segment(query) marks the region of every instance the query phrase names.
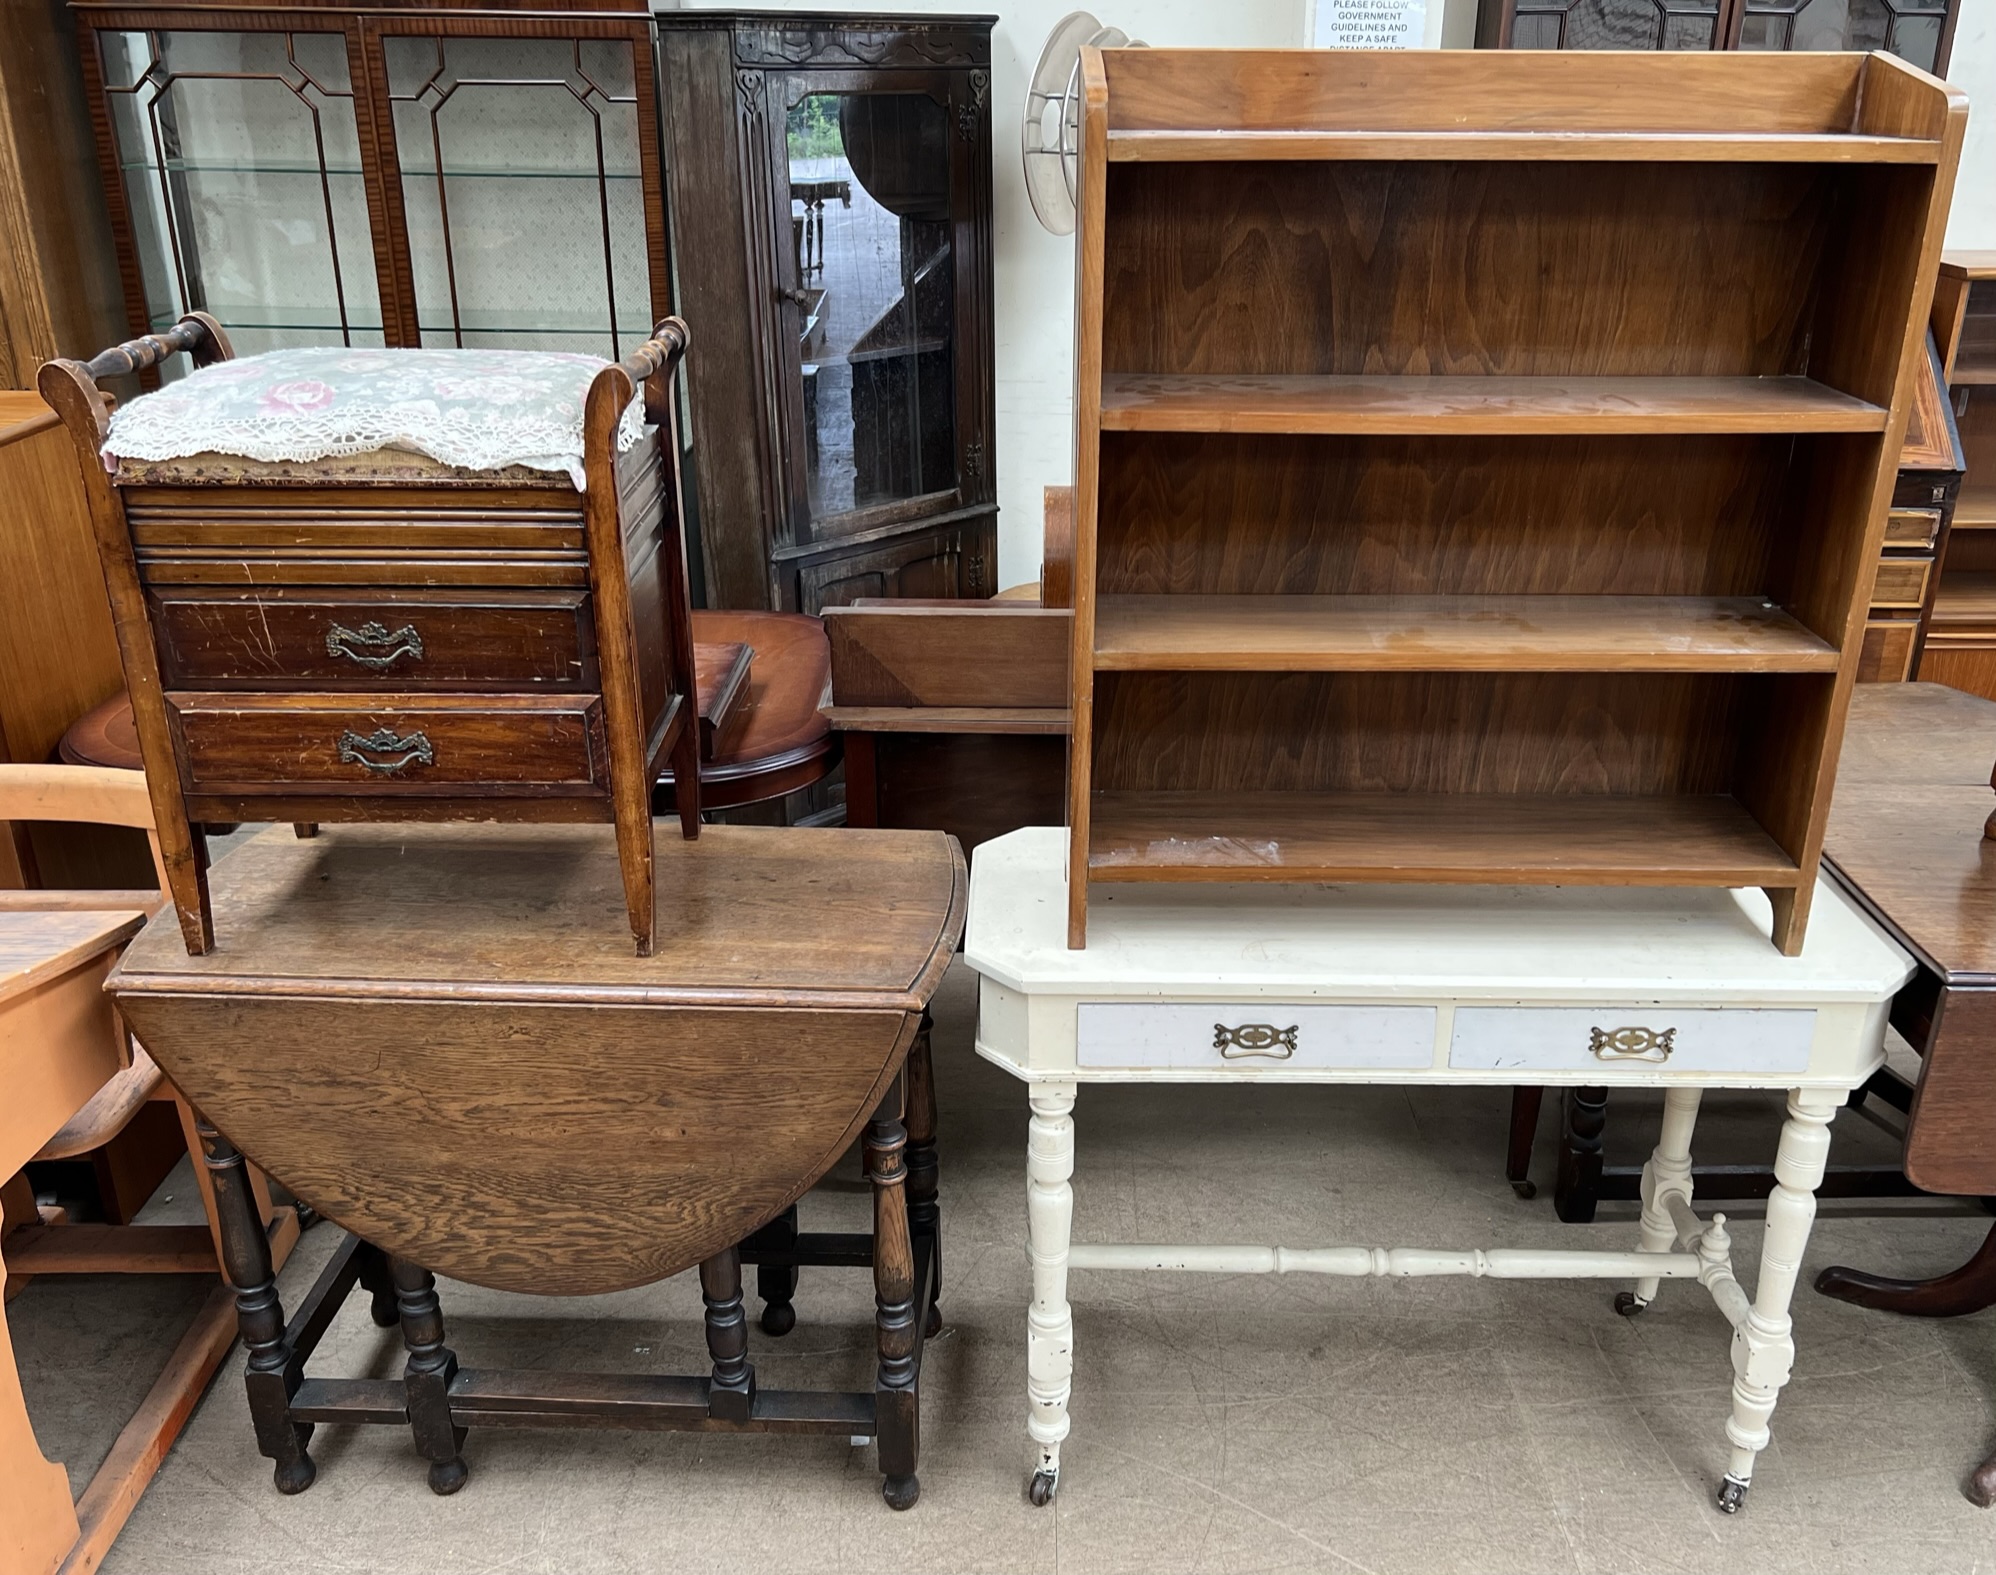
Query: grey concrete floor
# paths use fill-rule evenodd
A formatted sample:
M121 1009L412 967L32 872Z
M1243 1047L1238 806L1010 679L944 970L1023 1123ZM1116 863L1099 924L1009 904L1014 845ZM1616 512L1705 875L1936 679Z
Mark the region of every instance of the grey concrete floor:
M1639 1321L1617 1318L1605 1283L1074 1274L1077 1380L1061 1493L1045 1510L1024 1502L1023 1089L971 1053L974 981L959 965L938 999L947 1327L926 1360L921 1503L899 1516L880 1503L872 1450L834 1440L619 1433L472 1433L467 1488L436 1499L405 1434L386 1427L320 1430L318 1484L297 1499L277 1495L247 1423L238 1347L103 1567L111 1575L418 1571L446 1575L758 1571L1374 1572L1975 1571L1996 1567L1996 1517L1964 1502L1958 1483L1996 1438L1996 1314L1936 1323L1865 1313L1802 1291L1794 1310L1800 1354L1744 1514L1727 1520L1712 1507L1730 1379L1725 1324L1696 1285L1674 1284ZM1505 1100L1492 1090L1295 1089L1252 1091L1085 1089L1078 1106L1077 1239L1255 1240L1288 1244L1633 1245L1632 1210L1617 1205L1592 1227L1559 1226L1546 1198L1520 1203L1501 1179ZM158 1368L199 1292L192 1281L40 1280L8 1309L43 1445L81 1484ZM698 1372L706 1366L696 1283L688 1276L640 1291L563 1303L443 1284L451 1342L467 1365ZM871 1377L870 1287L862 1272L805 1271L793 1335L751 1342L765 1384L864 1388ZM1957 1206L1859 1218L1826 1203L1804 1274L1836 1261L1910 1275L1951 1268L1979 1243L1990 1220ZM1699 1152L1746 1162L1771 1157L1779 1104L1756 1096L1712 1096ZM392 1376L401 1352L356 1300L340 1315L312 1367L327 1374ZM861 1228L868 1205L851 1155L804 1204L807 1228ZM1639 1158L1654 1137L1655 1101L1631 1094L1610 1107L1610 1158ZM1850 1112L1837 1121L1836 1162L1892 1154L1889 1137ZM334 1229L311 1231L281 1279L295 1299L334 1244ZM1735 1210L1741 1277L1754 1270L1759 1233L1753 1207Z

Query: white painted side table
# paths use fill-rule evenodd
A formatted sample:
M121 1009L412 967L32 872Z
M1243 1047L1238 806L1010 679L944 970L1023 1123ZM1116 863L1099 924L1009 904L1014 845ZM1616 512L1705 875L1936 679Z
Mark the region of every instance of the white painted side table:
M1734 1379L1720 1509L1739 1509L1794 1353L1789 1306L1811 1226L1835 1111L1882 1061L1887 1005L1913 964L1827 881L1820 884L1804 953L1784 959L1769 942L1769 906L1760 891L1403 886L1141 885L1102 888L1092 901L1088 949L1066 947L1065 834L1033 827L981 845L973 864L965 955L981 976L977 1051L1029 1083L1028 1238L1035 1291L1028 1317L1029 1432L1038 1452L1030 1495L1045 1504L1056 1490L1074 1366L1068 1269L1633 1279L1617 1309L1638 1313L1665 1279L1698 1279L1731 1324ZM1513 1083L1663 1086L1666 1100L1659 1143L1645 1168L1638 1250L1632 1251L1071 1243L1076 1094L1080 1083ZM1723 1215L1704 1222L1692 1211L1690 1143L1704 1088L1785 1088L1789 1092L1753 1296L1735 1281Z

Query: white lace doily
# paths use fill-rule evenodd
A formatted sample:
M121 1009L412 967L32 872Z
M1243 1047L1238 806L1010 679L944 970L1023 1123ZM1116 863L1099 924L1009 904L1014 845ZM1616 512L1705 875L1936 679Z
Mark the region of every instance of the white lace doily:
M214 452L267 462L300 461L394 449L418 452L455 468L484 471L515 465L567 474L582 491L584 406L590 382L608 363L593 356L554 352L435 349L299 348L216 363L115 410L103 450L107 465L121 458L161 462ZM622 414L617 434L620 453L636 444L644 428L642 394Z

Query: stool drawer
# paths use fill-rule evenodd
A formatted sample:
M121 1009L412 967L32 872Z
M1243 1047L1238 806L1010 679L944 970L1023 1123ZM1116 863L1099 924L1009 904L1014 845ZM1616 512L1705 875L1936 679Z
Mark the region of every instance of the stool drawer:
M1430 1006L1297 1005L1262 1001L1241 1003L1083 1003L1077 1007L1076 1055L1079 1066L1145 1068L1225 1067L1350 1068L1425 1067L1433 1063L1437 1010Z
M391 796L454 796L470 790L521 795L599 791L608 777L600 698L593 695L500 697L428 695L382 697L378 700L341 694L178 694L167 695L182 744L192 794L242 795L334 793Z
M1817 1013L1804 1009L1716 1008L1629 1010L1620 1008L1457 1007L1448 1055L1450 1068L1533 1071L1586 1071L1611 1080L1619 1073L1672 1070L1765 1073L1806 1071L1810 1059Z
M168 687L334 685L351 689L420 689L435 686L477 686L530 689L595 687L586 591L568 589L465 591L240 590L168 585L147 593Z

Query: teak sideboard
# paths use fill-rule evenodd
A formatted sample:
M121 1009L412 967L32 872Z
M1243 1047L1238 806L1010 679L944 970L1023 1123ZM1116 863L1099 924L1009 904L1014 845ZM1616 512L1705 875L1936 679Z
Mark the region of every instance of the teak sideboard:
M1965 97L1889 55L1706 56L1086 50L1076 314L1077 501L1068 941L1084 947L1091 882L1262 880L1760 886L1770 895L1777 948L1799 951L1964 125Z

